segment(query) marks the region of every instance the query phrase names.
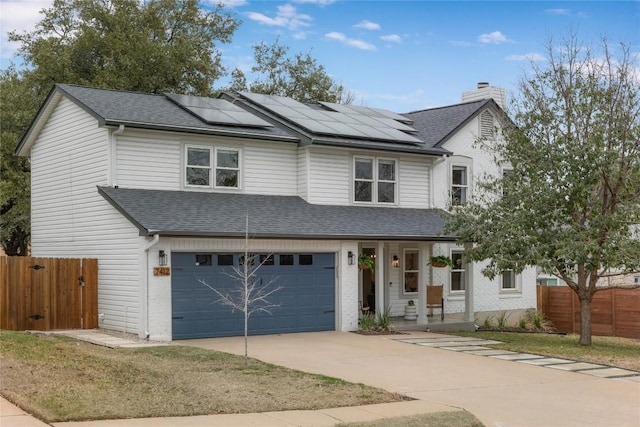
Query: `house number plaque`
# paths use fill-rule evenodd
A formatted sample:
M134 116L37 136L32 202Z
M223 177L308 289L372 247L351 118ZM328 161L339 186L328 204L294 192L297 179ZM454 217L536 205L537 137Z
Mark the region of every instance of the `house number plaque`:
M170 276L171 272L171 268L169 267L154 267L154 276Z

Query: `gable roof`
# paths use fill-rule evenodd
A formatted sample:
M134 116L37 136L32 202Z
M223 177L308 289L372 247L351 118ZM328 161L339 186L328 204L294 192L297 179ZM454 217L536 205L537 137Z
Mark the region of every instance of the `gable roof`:
M100 126L124 126L135 128L283 141L307 145L320 145L440 156L453 154L442 146L453 134L487 107L502 111L493 100L488 99L411 112L401 115L384 110L365 107L327 103L303 104L289 98L247 93L224 93L218 99L169 94L159 95L87 87L76 85L56 84L14 152L19 155L27 155L42 128L60 100L66 97L97 119ZM244 117L249 121L219 121L206 119L224 117L224 112ZM368 125L356 122L360 120Z
M280 196L152 190L98 187L99 193L139 229L141 235L224 237L245 237L245 215L249 214L249 233L252 237L261 238L338 239L421 240L455 241L455 237L444 233L445 212L437 209L413 209L385 207L318 205L309 204L298 196Z
M25 155L53 110L62 97L66 97L98 120L100 126L125 126L135 128L186 132L192 133L298 142L299 138L281 126L258 127L250 126L211 124L206 122L182 108L165 95L160 95L86 87L77 85L56 84L48 96L30 127L16 148L16 154Z
M430 144L435 147L440 147L461 128L487 108L490 108L498 112L503 112L498 105L493 99L483 99L481 100L468 102L435 108L420 110L403 114L406 117L412 120L414 128L418 130L420 137Z

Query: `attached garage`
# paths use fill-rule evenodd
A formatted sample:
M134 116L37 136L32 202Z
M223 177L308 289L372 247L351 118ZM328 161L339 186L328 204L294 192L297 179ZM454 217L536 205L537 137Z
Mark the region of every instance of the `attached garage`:
M258 280L264 283L272 282L271 286L282 288L270 296L269 302L278 305L269 313L255 313L249 318L249 335L335 330L335 274L335 253L279 253L274 254L258 254L265 262L256 272ZM172 339L181 339L244 335L244 314L218 302L220 297L201 282L201 280L223 293L227 293L242 286L239 280L233 277L233 267L239 267L244 255L237 253L172 253L172 277L171 281L172 307Z

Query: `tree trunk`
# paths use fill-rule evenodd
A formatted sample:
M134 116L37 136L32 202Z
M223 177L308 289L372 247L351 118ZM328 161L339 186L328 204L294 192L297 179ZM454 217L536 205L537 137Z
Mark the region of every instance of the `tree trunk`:
M578 294L579 299L580 303L580 334L579 345L590 346L592 342L591 335L591 328L592 324L591 319L591 306L592 296L588 295L582 295Z

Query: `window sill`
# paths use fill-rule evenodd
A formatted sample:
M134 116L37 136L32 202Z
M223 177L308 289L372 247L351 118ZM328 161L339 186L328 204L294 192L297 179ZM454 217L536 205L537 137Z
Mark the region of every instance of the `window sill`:
M518 298L522 297L522 291L518 289L514 289L516 290L500 290L499 294L499 298L505 298L503 299L514 298Z
M450 293L446 298L447 301L464 301L465 299L465 292L463 291L461 292Z

